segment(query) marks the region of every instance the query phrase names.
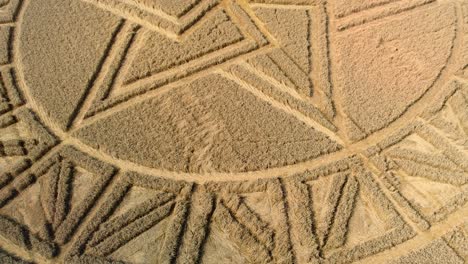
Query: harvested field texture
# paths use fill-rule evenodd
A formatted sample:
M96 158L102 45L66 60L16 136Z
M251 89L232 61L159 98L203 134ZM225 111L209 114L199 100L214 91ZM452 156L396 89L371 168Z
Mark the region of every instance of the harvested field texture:
M449 264L468 263L468 0L0 0L0 263L20 263L241 264L245 263L318 264L338 263Z

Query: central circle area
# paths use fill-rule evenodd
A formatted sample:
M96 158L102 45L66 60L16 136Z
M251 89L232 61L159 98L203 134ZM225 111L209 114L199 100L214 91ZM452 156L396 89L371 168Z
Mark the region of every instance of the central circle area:
M258 5L248 9L235 1L225 1L217 7L193 5L174 7L163 1L167 15L140 15L153 7L140 8L136 5L119 4L99 5L86 1L60 2L45 0L40 3L33 1L27 5L19 39L20 60L27 89L39 107L37 111L66 133L104 154L149 168L188 173L235 172L258 171L297 164L343 150L346 142L351 144L387 127L423 96L439 76L451 54L449 48L455 33L453 16L444 16L454 11L445 6L431 10L431 17L418 13L350 34L326 28L325 24L310 23L310 14L316 12L316 8L278 11ZM402 28L409 23L414 29L393 34L383 30L397 26ZM319 36L329 31L331 44ZM333 51L333 61L325 56ZM434 56L426 56L425 51L432 51ZM445 17L436 23L432 20L438 17ZM432 43L415 46L416 42Z

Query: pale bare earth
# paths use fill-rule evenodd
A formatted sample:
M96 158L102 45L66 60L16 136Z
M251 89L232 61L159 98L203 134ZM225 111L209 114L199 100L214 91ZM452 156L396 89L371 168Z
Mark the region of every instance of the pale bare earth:
M0 263L200 263L204 264L271 263L350 263L441 264L468 263L468 0L0 0Z

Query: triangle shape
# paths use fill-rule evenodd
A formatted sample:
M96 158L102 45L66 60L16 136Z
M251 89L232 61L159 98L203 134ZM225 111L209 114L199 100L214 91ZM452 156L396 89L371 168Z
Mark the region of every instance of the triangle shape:
M43 240L53 240L53 234L74 208L79 205L71 204L70 194L75 191L71 185L73 177L73 168L68 162L59 162L54 164L41 175L40 174L37 181L22 191L9 203L0 210L4 212L29 228L33 233L37 233ZM85 192L81 192L82 199L90 194ZM88 184L93 186L94 182L92 181Z
M121 198L117 200L108 201L115 204L110 207L115 206L102 221L97 229L92 234L86 245L86 253L88 254L102 257L111 255L120 256L130 256L137 262L146 258L156 258L162 252L152 247L147 247L149 243L158 246L155 248L161 248L165 244L167 228L171 226L171 222L175 221L175 218L169 218L170 215L175 215L174 210L178 206L173 193L164 192L157 189L152 189L126 183L123 185L118 185L115 190Z
M468 89L465 88L465 90L458 90L447 100L446 104L443 109L429 122L454 143L461 146L463 149L468 150L468 97L464 91Z
M34 184L18 195L15 199L0 210L0 215L5 215L9 217L19 223L23 225L28 227L33 234L37 234L40 238L45 239L49 239L49 234L47 224L47 218L42 208L40 197L42 190L40 184Z
M285 85L289 88L295 89L297 93L307 96L312 96L311 81L307 73L300 69L292 59L281 49L275 49L267 54L258 56L248 60L255 68L263 74L267 75L265 78L274 83L278 82L281 85Z
M269 216L271 219L270 223L265 221L261 218L262 213L265 219L265 209L263 208L259 210L260 214L247 205L239 195L232 194L225 197L220 205L222 209L220 211L226 215L225 213L230 212L230 216L227 221L231 221L232 225L237 227L244 228L252 235L259 244L269 250L272 250L272 246L274 243L274 231L272 227L274 219L270 212ZM268 198L264 197L263 199L260 199L261 203L268 203ZM272 209L269 203L267 209ZM259 206L257 204L254 208Z
M147 263L158 263L162 245L164 244L165 233L167 229L170 219L166 218L149 229L131 240L119 248L109 255L110 258L128 263L142 264Z
M408 239L412 236L407 227L404 221L394 207L392 203L382 192L372 173L359 169L356 175L348 177L335 213L333 224L328 235L325 246L323 248L323 253L331 262L346 259L351 262L370 253L360 250L366 247L370 247L374 253L392 246L402 239Z
M222 231L216 226L212 225L209 231L202 253L201 259L201 263L210 264L216 264L220 263L227 264L234 264L249 263L245 256L241 253L239 248L230 240L227 234Z
M113 218L121 216L138 207L145 206L150 206L150 204L157 205L152 201L158 201L157 204L163 204L169 201L174 198L174 195L169 193L165 193L157 190L145 188L137 186L132 186L116 209L112 215L109 219L113 219Z
M272 210L271 205L269 200L266 196L264 192L255 192L253 193L245 193L240 195L242 202L243 203L259 217L260 219L266 223L272 224L274 221L274 217L272 214Z
M127 212L119 217L112 218L101 224L99 229L93 234L87 246L86 253L92 255L101 256L103 257L111 254L142 234L143 234L168 217L173 211L175 202L171 201L162 204L154 201L149 204L140 205Z
M365 195L361 189L357 198L356 199L354 209L348 224L348 228L346 242L345 246L350 247L362 243L362 241L367 241L380 236L385 233L388 229L383 218L382 219L383 215L381 211L379 211Z
M18 175L9 187L9 191L14 194L2 206L0 212L6 229L13 226L19 230L20 234L7 238L13 242L21 237L30 240L20 245L30 250L36 251L50 259L57 254L56 243L61 244L68 242L72 234L84 218L94 202L110 178L114 175L115 171L113 167L79 152L72 147L64 146L50 157L37 164L34 174L26 174ZM71 202L71 197L74 190L73 180L75 169L79 167L96 175L86 191L79 190L85 198L76 204ZM42 131L38 127L31 126L37 131ZM49 136L49 134L43 134L39 136ZM42 143L41 147L48 146Z
M339 199L347 177L345 174L336 174L323 177L306 183L309 185L309 193L312 203L312 210L316 233L319 239L320 244L323 245L327 236L333 220L335 209L338 205Z
M459 90L448 100L448 104L449 104L454 116L455 117L456 117L458 122L460 126L460 130L464 132L464 134L468 134L468 87L465 85Z
M237 196L231 196L226 199L228 200L219 201L214 213L211 227L216 226L224 232L230 242L234 244L241 254L251 262L255 263L260 262L265 262L267 263L272 261L272 256L271 252L273 244L273 238L274 234L254 215L249 212L239 200Z
M455 138L464 136L465 132L463 131L463 127L460 127L460 126L457 115L449 106L445 106L430 122L430 123L445 134Z
M54 240L61 244L66 243L101 192L109 179L114 175L115 171L113 167L79 152L71 147L64 147L48 160L42 164L36 171L37 175L27 175L35 180L24 178L21 187L15 187L14 191L18 192L3 208L27 208L26 213L24 214L22 222L32 230L36 230L39 225L38 235L45 240ZM93 178L82 176L87 174L91 174ZM26 219L29 218L34 218L36 223ZM85 177L85 181L76 178ZM37 221L42 221L38 225Z
M444 148L440 146L436 146L425 139L416 133L413 133L392 147L385 151L385 155L390 158L395 165L405 174L416 177L423 177L436 183L445 183L460 186L468 183L468 175L464 169L458 159L463 157L456 156L454 159L454 154L447 152L445 148L449 148L453 146L447 146ZM453 131L451 128L456 128L457 124L451 123L443 124L444 127ZM433 121L438 122L446 119L433 119ZM444 140L442 137L440 140Z
M103 70L104 82L94 89L98 90L85 100L91 101L89 109L81 109L76 123L133 98L137 96L178 80L241 56L263 47L269 43L268 39L264 36L246 10L234 2L230 2L227 6L207 14L199 26L181 38L175 39L157 31L150 31L130 22L124 22L122 27L118 30L116 40L112 47L116 56L111 56L108 69Z
M217 51L223 48L238 42L244 38L242 34L225 11L220 10L202 24L200 28L193 32L182 42L178 42L168 38L164 35L157 32L149 32L140 50L131 63L131 65L124 77L124 84L132 83L144 78L166 71Z
M56 179L52 178L53 174L47 178L39 179L43 189L46 190L43 194L48 196L47 200L48 204L43 203L44 208L45 208L51 212L50 223L55 231L61 226L66 219L77 213L85 200L89 197L93 195L94 189L99 178L91 172L67 159L65 159L56 164L56 168L52 167L52 170L56 169L58 174Z
M424 215L431 215L451 201L455 197L463 191L463 187L458 187L453 185L439 182L435 182L425 178L419 177L413 177L413 176L401 173L395 173L396 177L398 177L400 182L399 189L402 195L408 199L412 204L419 208Z
M95 177L93 174L79 167L76 167L74 172L74 176L71 183L71 188L73 191L71 194L70 203L72 207L79 204L81 202L85 199L86 195L82 195L88 190L91 189L94 183Z
M289 237L287 232L283 232L287 227L287 214L281 185L278 181L258 182L254 181L240 184L236 183L227 183L219 186L216 191L219 195L210 219L209 229L207 235L214 230L222 233L212 240L217 240L224 239L226 246L214 244L214 248L211 255L216 254L216 250L225 250L229 251L235 249L232 253L236 258L239 263L268 263L276 261L281 262L292 262L292 256ZM216 261L214 257L208 261ZM216 249L226 247L230 249ZM226 259L227 263L233 260Z
M317 180L308 183L310 187L309 188L312 201L313 215L317 222L322 222L319 220L323 219L327 208L325 206L327 201L328 195L329 197L331 191L338 191L336 190L330 190L334 176L328 176L326 177L321 177Z
M261 54L247 60L248 63L252 65L256 69L257 69L271 78L272 78L281 84L293 88L297 88L288 75L283 71L281 67L274 62L268 54Z
M117 259L124 258L125 255L131 258L130 262L139 262L148 259L158 259L154 262L164 262L169 260L177 247L174 243L180 238L189 204L188 199L192 186L183 182L177 182L131 172L127 172L116 180L108 194L98 208L92 219L88 221L77 239L70 249L70 256L82 258L92 257ZM148 198L144 197L139 197L145 194ZM147 196L148 192L153 196ZM138 203L138 197L142 198Z
M93 196L97 182L96 176L66 159L53 163L42 174L37 176L37 181L27 187L23 190L10 202L0 210L27 226L33 233L37 233L42 239L51 240L54 238L56 232L62 233L64 228L62 225L66 222L72 221L83 211L82 207L90 201L84 201Z

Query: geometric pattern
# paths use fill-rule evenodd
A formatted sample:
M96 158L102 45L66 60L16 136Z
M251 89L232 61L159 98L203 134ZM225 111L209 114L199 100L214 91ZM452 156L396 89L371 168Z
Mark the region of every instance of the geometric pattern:
M450 85L441 103L436 104L419 119L394 135L387 140L378 144L375 148L369 150L370 158L379 169L387 186L393 190L393 194L411 213L421 227L428 228L429 224L443 220L447 215L463 205L466 201L468 177L466 159L466 106L467 102L465 96L467 89L466 85L454 80ZM427 188L428 183L431 187Z
M192 9L194 14L186 14L192 17L187 19L180 18L177 23L179 28L174 31L178 34L176 38L168 38L169 34L160 34L156 31L151 32L131 23L132 17L120 27L116 33L117 40L109 50L113 56L114 48L118 53L110 63L110 70L101 72L105 77L103 83L96 84L95 91L91 87L89 99L92 105L84 112L84 118L89 117L129 99L137 95L141 95L181 78L197 73L215 65L254 51L268 45L269 41L257 27L254 21L250 19L242 6L234 2L216 7L211 7L219 1L199 1L198 5ZM228 21L236 27L235 32L223 32L226 36L238 34L235 38L227 39L213 47L209 49L205 48L198 51L193 50L192 46L187 47L188 43L195 46L208 44L199 40L207 33L205 29L199 29L197 25L204 27L211 23L225 23L217 21ZM157 61L148 74L141 76L132 73L132 67L139 68L140 60L151 54L160 57L165 56L164 52L159 55L157 47L151 48L152 43L159 43L158 45L174 46L174 51L181 59L170 62ZM124 4L117 4L122 1L96 1L99 6L105 2L113 8L133 11L136 8L126 8ZM135 60L126 75L121 73L124 62ZM143 25L149 22L164 28L165 23L154 22L152 16L149 18L145 16ZM138 45L144 45L149 51L132 52L132 48ZM190 28L194 28L189 36L181 35ZM216 32L216 27L208 29ZM217 54L215 58L212 54L215 50ZM191 49L192 54L188 55L188 49ZM214 9L208 13L206 9L210 10Z
M97 210L94 219L90 221L78 238L77 242L72 246L71 256L82 255L89 258L101 258L110 255L119 248L157 224L161 223L166 218L168 223L164 225L165 229L165 235L157 252L160 256L159 261L170 262L175 256L176 243L182 231L181 229L188 210L189 196L192 187L191 184L174 184L170 182L132 173L128 173L117 180L106 199ZM122 208L127 199L131 199L131 192L136 188L143 188L140 194L144 193L148 198L144 200L138 197L139 201ZM154 254L154 249L150 249Z
M13 187L9 190L12 195L3 204L0 214L5 217L5 221L10 221L34 232L38 240L43 241L52 245L66 243L84 217L114 173L114 168L81 153L70 147L66 147L39 165L34 174L30 174L25 178L13 183ZM39 254L43 254L47 257L53 257L57 252L43 252L42 246L37 249ZM92 173L96 179L85 174ZM80 197L83 192L85 197ZM8 232L7 228L4 232ZM77 178L84 178L83 180Z
M0 0L0 259L5 263L349 263L357 261L401 263L438 262L463 263L467 261L468 137L468 5L460 1L406 0L351 1L289 0L192 0L173 5L171 1L77 0L83 8L113 16L115 24L99 26L111 28L96 65L92 65L89 77L79 89L78 102L59 118L34 90L42 84L31 81L38 76L28 76L28 56L20 39L27 29L23 16L34 3L29 0ZM283 166L278 161L256 171L196 172L170 171L134 163L107 152L104 143L95 149L76 138L74 133L153 98L164 100L166 93L212 75L222 76L267 105L321 134L337 145L336 151ZM342 81L349 72L339 73L342 68L337 62L341 40L362 34L363 29L383 31L389 26L422 15L432 18L449 18L428 26L440 26L452 39L443 50L447 55L430 85L393 120L386 120L381 128L363 132L344 105ZM165 54L160 43L172 49L178 60L158 61ZM162 52L148 65L141 62L155 52ZM395 48L409 44L404 41L395 41ZM200 48L196 51L187 50L190 44ZM202 38L216 33L212 40ZM402 37L414 38L411 32ZM269 149L268 141L261 146ZM45 9L58 7L43 5ZM41 0L43 4L54 0Z

